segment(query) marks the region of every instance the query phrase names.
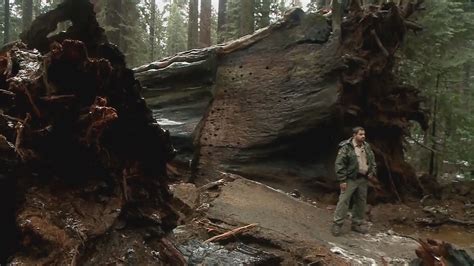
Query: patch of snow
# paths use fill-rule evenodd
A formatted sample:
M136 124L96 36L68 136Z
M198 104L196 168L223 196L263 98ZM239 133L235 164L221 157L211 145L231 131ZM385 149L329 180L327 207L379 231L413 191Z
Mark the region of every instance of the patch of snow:
M162 125L172 125L170 126L177 125L181 125L185 123L171 120L164 118L158 118L160 119L156 119L159 124Z
M344 258L350 261L351 265L367 265L376 266L377 264L375 260L364 256L355 254L342 248L337 246L333 243L329 242L329 244L333 246L330 250L332 252L339 255Z

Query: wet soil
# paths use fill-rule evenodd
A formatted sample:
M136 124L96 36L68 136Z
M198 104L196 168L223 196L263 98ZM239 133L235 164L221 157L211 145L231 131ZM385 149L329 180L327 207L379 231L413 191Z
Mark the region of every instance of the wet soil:
M421 225L416 221L431 216L423 208L430 207L447 208L451 211L449 215L460 219L469 219L465 202L457 200L431 201L420 202L416 200L395 204L386 203L369 206L367 217L370 233L363 235L350 231L350 221L346 221L342 237L333 237L330 232L331 223L337 196L327 193L325 197L313 197L307 193L302 193L287 185L284 190L275 188L231 174L222 174L222 182L203 190L196 188L191 192L189 184L183 183L175 185L174 193L192 195L191 204L189 198L184 200L188 202L188 206L194 206L196 211L192 212L183 220L183 225L175 229L175 235L182 248L189 247L189 241L203 240L238 227L254 223L259 224L253 229L216 243L222 246L216 250L238 251L237 246L241 244L263 252L283 265L307 264L322 265L380 265L386 263L390 265L407 265L416 257L415 250L418 246L417 239L433 238L449 242L473 255L474 253L474 233L470 227L447 224L429 227ZM195 258L196 254L188 254L189 258ZM183 192L180 187L185 187ZM196 191L200 196L195 196ZM201 263L206 258L201 258Z

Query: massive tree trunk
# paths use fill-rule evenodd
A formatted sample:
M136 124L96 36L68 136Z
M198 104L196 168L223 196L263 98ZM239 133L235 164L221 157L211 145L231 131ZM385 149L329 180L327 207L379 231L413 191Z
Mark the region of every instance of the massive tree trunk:
M211 0L201 0L200 22L199 41L201 47L207 47L211 45L211 20L212 4Z
M225 34L227 26L226 27L227 21L227 0L219 0L218 13L217 32L218 39L218 43L219 43L223 42L225 38Z
M242 0L240 4L240 24L239 22L240 28L240 36L242 36L253 33L254 31L254 18L255 4L255 0Z
M178 157L184 160L193 158L191 165L198 178L214 179L219 171L230 171L248 177L292 186L297 183L304 184L309 190L318 184L336 187L333 165L338 143L351 135L351 127L360 125L366 127L369 142L373 144L379 168L379 177L390 197L396 194L396 187L416 184L414 169L404 161L403 148L404 137L412 120L426 126L425 115L420 105L421 99L416 89L399 83L392 73L394 54L406 33L405 16L420 5L411 4L401 7L388 3L376 10L363 10L357 5L352 6L352 11L342 24L341 38L331 35L331 28L323 16L316 14L305 14L298 8L287 14L283 20L250 36L200 51L184 52L172 57L135 69L137 77L147 89L150 104L156 104L155 116L166 123L182 152Z
M193 49L198 47L198 31L199 33L198 22L199 14L198 10L199 0L190 0L189 3L189 7L188 28L188 35L187 46L189 50Z
M36 18L29 30L21 34L22 43L16 42L4 47L0 59L0 175L2 201L2 217L6 218L8 227L2 226L0 245L0 263L10 262L21 265L56 265L136 263L128 250L133 249L144 264L155 264L162 260L165 264L183 265L179 252L164 238L176 226L177 214L170 205L172 198L168 188L166 165L174 153L168 133L159 126L140 94L141 88L132 71L126 67L124 56L115 45L110 44L95 17L92 4L87 0L66 0L55 9ZM58 23L69 19L73 24L67 31L51 36ZM160 251L160 258L143 250L148 248ZM172 254L169 261L165 261L167 254ZM151 237L154 241L145 243Z

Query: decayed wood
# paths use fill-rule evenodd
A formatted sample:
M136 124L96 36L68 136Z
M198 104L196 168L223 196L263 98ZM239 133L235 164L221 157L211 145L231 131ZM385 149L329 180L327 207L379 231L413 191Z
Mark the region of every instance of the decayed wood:
M19 199L10 197L2 203L18 210L11 212L17 225L11 224L8 229L10 235L17 233L16 240L9 236L1 238L1 247L8 246L17 248L6 253L0 252L0 264L9 258L12 264L72 264L88 261L83 251L88 249L100 253L100 247L95 245L108 236L114 234L114 224L124 221L127 227L142 228L151 227L159 233L155 235L157 239L164 237L177 225L177 213L169 204L171 199L166 172L166 163L175 155L168 132L160 127L140 94L141 88L132 71L126 67L124 56L114 45L108 43L102 28L97 23L92 4L87 0L66 0L55 9L38 17L21 37L26 44L15 42L4 47L0 55L0 139L1 147L0 164L2 184L11 183L10 194L17 194ZM64 33L48 36L58 23L69 19L73 25ZM167 240L163 240L167 252L177 260L184 263ZM111 250L120 248L106 241L104 249Z
M233 229L224 233L210 238L204 241L204 243L206 243L218 241L232 237L236 235L244 232L258 225L259 224L253 223L255 224L251 224Z
M474 265L474 260L463 250L459 250L455 248L450 244L445 242L431 239L427 239L426 241L419 239L418 241L420 245L415 251L416 254L419 260L415 262L419 265L427 266L430 265Z

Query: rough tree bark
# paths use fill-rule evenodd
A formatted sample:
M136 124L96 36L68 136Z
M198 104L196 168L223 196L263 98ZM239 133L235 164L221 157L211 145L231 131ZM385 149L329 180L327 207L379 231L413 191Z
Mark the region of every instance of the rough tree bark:
M201 0L200 22L199 41L200 46L203 47L207 47L211 45L211 20L212 4L211 0Z
M367 129L368 139L373 145L379 167L379 179L385 185L387 197L395 197L397 187L409 188L416 182L414 169L404 161L403 148L404 138L412 120L426 126L426 116L420 105L422 100L417 89L400 84L392 73L394 55L406 32L405 20L411 11L419 7L419 2L400 7L389 2L376 9L365 10L354 4L348 16L341 25L341 39L331 35L331 27L322 15L305 13L299 9L292 10L283 20L253 34L231 42L198 51L185 52L135 69L137 77L146 88L150 104L156 104L156 117L172 121L166 125L177 138L177 144L181 150L193 152L192 165L198 178L213 178L218 171L231 171L250 178L288 185L302 184L309 190L322 183L337 188L332 166L339 141L350 136L350 128L360 124ZM160 94L160 99L153 98L154 94Z
M22 43L16 42L3 48L0 54L0 180L2 187L2 206L9 206L5 214L10 222L0 241L0 263L9 262L16 264L47 264L62 265L119 263L138 264L133 260L140 256L140 263L155 264L157 260L174 265L183 265L184 261L177 250L166 241L166 236L176 225L177 215L172 206L166 173L166 164L174 154L168 133L157 124L140 93L141 88L132 71L126 67L124 56L114 45L108 42L103 29L99 27L91 3L87 0L66 0L55 9L38 17L27 31L21 34ZM51 36L58 23L69 19L73 24L67 31ZM167 258L145 252L148 247L173 256ZM137 251L130 257L129 249Z

